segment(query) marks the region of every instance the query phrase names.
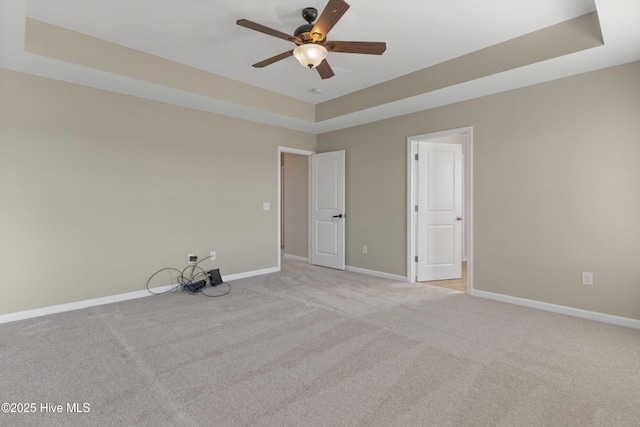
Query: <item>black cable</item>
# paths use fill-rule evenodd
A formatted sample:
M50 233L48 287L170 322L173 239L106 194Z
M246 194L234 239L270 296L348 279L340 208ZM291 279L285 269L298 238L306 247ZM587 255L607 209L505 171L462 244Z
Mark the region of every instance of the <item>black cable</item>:
M205 288L200 291L201 294L206 296L209 297L221 297L226 295L230 293L231 289L231 284L227 282L223 282L220 284L226 284L229 288L225 293L218 295L210 295L205 293L204 290L208 288ZM215 285L218 286L220 285ZM213 287L215 286L210 286Z
M205 257L192 266L187 266L183 272L186 271L187 268L192 267L192 273L191 282L196 281L193 273L197 267L199 269L203 272L198 274L204 274L204 277L208 277L208 274L203 268L199 267L199 264L205 261L210 259L210 257ZM224 296L230 293L231 289L231 285L227 282L223 282L220 284L226 284L229 288L225 293L218 295L209 295L203 291L208 288L206 287L200 290L199 293L208 297L219 297ZM215 287L214 285L209 287ZM215 285L218 286L220 285Z
M147 291L154 295L158 295L174 291L182 287L183 286L183 282L182 281L177 285L170 289L163 292L153 292L149 287L150 282L153 278L154 277L161 272L168 270L172 270L178 272L179 274L178 278L179 280L182 276L182 272L180 270L173 268L163 268L154 273L147 281L146 283L146 287Z
M202 275L206 276L207 274L205 270L198 266L199 263L196 264L191 266L191 265L184 268L181 273L181 277L186 280L185 281L189 282L193 282L195 280L194 273L195 269L197 268L202 271L201 272ZM191 268L191 277L187 278L184 273L190 268Z
M194 269L199 266L199 264L207 260L210 260L210 257L206 257L197 262L196 263L193 267ZM203 269L202 269L203 271L205 270Z
M194 293L195 287L190 285L195 285L202 280L207 280L208 284L211 284L209 275L199 264L211 258L209 257L205 257L193 265L189 265L182 270L182 271L175 268L163 268L154 273L147 281L145 286L148 292L154 295L158 295L174 291L180 289L185 291L193 295L200 293L208 297L220 297L229 294L231 290L231 284L227 282L223 282L217 285L205 286ZM154 292L150 290L149 285L152 279L160 272L170 270L180 273L177 277L179 284L163 292ZM225 284L229 288L225 293L217 295L209 295L203 291L209 287L219 286L221 284ZM187 270L191 267L191 277L186 277ZM197 268L201 272L194 273ZM202 279L196 280L199 276Z

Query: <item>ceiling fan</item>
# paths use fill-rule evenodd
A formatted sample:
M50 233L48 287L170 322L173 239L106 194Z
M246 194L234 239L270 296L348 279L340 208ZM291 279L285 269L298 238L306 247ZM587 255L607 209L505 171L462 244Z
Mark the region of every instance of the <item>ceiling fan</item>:
M326 41L327 34L350 7L344 0L330 0L318 19L318 10L311 7L303 9L302 16L307 22L296 29L293 36L245 19L240 19L236 23L241 26L295 43L297 47L288 51L254 64L253 67L261 68L291 56L295 57L304 67L316 68L322 79L333 77L334 73L325 58L329 52L368 54L381 55L386 49L386 43L380 42L332 41ZM317 23L313 23L317 18Z

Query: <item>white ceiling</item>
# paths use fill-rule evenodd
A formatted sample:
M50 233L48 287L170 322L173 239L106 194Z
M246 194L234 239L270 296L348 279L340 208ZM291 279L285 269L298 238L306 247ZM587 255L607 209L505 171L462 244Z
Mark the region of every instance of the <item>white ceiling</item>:
M329 34L328 40L369 41L386 41L388 50L381 56L331 53L327 59L336 73L333 78L322 81L315 70L305 69L291 57L262 69L253 68L251 64L291 49L292 43L235 25L236 19L245 18L290 34L302 23L301 10L305 7L315 7L321 12L327 0L265 0L243 1L198 0L0 0L0 66L7 68L124 92L113 87L119 83L104 83L112 77L70 64L61 64L23 53L24 20L27 16L188 65L314 104L329 100L557 23L598 10L606 46L569 55L420 96L322 124L282 125L314 132L321 132L351 124L447 103L640 59L640 0L407 0L403 1L347 0L351 7ZM311 92L315 87L322 90L320 96Z

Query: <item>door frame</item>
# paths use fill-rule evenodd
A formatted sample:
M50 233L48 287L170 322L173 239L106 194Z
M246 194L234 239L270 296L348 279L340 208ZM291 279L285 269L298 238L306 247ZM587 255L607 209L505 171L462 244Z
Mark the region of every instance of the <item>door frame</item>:
M425 141L463 134L467 135L466 150L466 155L464 159L463 178L463 185L465 189L463 196L463 204L466 209L468 218L463 222L466 229L466 240L463 244L467 255L467 293L473 296L473 126L458 128L407 137L407 281L413 284L416 280L416 269L415 257L417 252L416 245L416 224L417 216L415 212L416 198L416 177L417 167L415 159L417 152L418 141Z
M282 157L282 153L287 153L305 156L307 156L309 165L308 170L309 176L308 199L308 203L310 203L311 191L311 172L310 168L311 156L312 155L317 153L314 151L278 146L277 155L277 177L278 182L277 187L277 236L277 271L281 271L281 260L282 214L281 210L282 198L282 166L281 161ZM310 262L311 240L311 213L309 210L308 227L308 262Z

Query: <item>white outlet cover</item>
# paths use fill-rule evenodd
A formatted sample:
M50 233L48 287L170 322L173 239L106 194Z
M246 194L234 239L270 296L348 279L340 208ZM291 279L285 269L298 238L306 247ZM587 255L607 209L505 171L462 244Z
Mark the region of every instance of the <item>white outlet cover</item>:
M263 202L263 210L265 211L269 211L271 209L270 204L270 202Z
M593 284L593 273L589 272L582 272L582 284L592 286Z

